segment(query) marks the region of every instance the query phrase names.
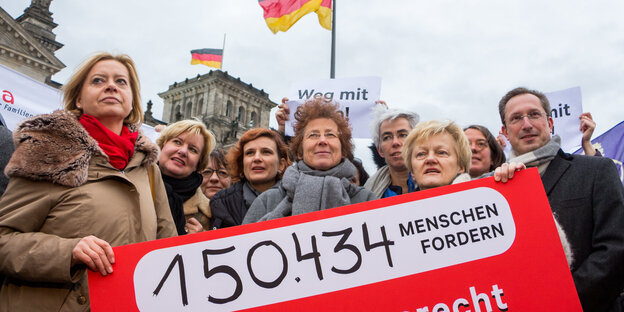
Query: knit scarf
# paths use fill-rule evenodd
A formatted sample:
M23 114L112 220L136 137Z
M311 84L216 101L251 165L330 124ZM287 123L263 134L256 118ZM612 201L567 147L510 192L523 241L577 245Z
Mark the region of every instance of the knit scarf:
M92 137L97 141L99 146L109 158L110 165L119 170L123 170L127 165L134 152L135 142L138 136L138 132L131 133L125 125L122 128L121 135L118 135L107 128L96 118L90 115L82 114L79 120L88 133Z
M549 163L556 156L558 152L561 147L561 140L559 136L555 134L547 144L537 149L527 153L520 155L515 155L515 151L511 150L509 162L524 163L528 167L538 167L540 175L545 171L546 167L545 165Z
M357 170L353 164L345 158L340 164L326 171L316 170L312 169L301 160L286 169L281 181L282 187L286 192L286 196L264 219L274 219L286 216L295 215L347 205L351 203L351 198L359 191L358 187L349 182L354 176Z
M195 195L202 182L202 175L197 172L192 172L188 177L181 179L175 178L162 174L162 178L164 183L171 212L179 236L186 234L185 227L186 222L183 205L188 199Z

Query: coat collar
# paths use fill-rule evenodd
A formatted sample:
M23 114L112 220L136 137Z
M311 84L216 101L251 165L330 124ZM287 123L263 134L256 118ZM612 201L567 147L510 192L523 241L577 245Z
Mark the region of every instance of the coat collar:
M551 161L542 177L541 177L546 194L548 195L563 175L568 169L571 166L570 161L572 158L572 156L563 152L563 150L559 149L558 153Z
M16 149L5 169L5 175L12 177L21 177L37 181L45 181L72 187L80 186L87 181L90 160L95 156L105 158L108 162L108 156L99 148L98 144L85 130L74 115L66 111L59 110L49 114L34 116L23 121L13 133ZM138 152L142 152L141 164L148 165L156 161L159 152L158 147L142 134L139 129L139 134L135 143L135 158ZM131 132L137 131L139 127L135 125L127 125Z

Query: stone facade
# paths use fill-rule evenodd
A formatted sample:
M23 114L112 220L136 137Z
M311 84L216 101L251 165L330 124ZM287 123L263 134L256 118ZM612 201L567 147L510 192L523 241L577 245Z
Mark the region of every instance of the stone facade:
M277 105L269 99L268 94L240 80L231 76L226 72L218 70L212 70L207 74L201 75L170 85L168 90L158 94L164 100L163 121L168 123L196 117L203 121L216 137L220 146L227 147L235 143L244 132L252 128L269 126L270 110Z
M51 0L32 0L31 5L24 10L24 14L16 19L12 18L7 12L0 8L0 64L22 73L36 80L58 88L61 85L51 80L51 76L66 67L53 53L64 45L55 40L56 36L52 31L57 25L53 22L52 14L49 10Z

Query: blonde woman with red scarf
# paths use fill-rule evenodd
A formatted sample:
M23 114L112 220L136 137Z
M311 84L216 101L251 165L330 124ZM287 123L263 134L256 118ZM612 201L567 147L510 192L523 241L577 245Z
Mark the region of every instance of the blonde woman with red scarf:
M90 57L80 66L64 87L65 110L29 118L22 122L13 134L16 149L4 172L11 178L6 191L0 201L0 274L6 275L0 294L0 311L85 311L89 309L89 299L86 269L106 275L114 272L115 256L111 247L177 235L156 161L158 157L158 148L138 130L142 120L139 82L134 63L128 56L99 53Z

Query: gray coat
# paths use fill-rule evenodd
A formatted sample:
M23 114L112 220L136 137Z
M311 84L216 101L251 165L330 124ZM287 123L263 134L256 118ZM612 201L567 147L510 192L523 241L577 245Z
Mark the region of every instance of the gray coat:
M249 209L243 220L243 224L316 211L377 199L373 193L363 187L353 185L349 181L355 173L355 167L347 160L343 160L340 164L326 171L313 170L302 161L298 161L287 169L279 184L259 195Z

